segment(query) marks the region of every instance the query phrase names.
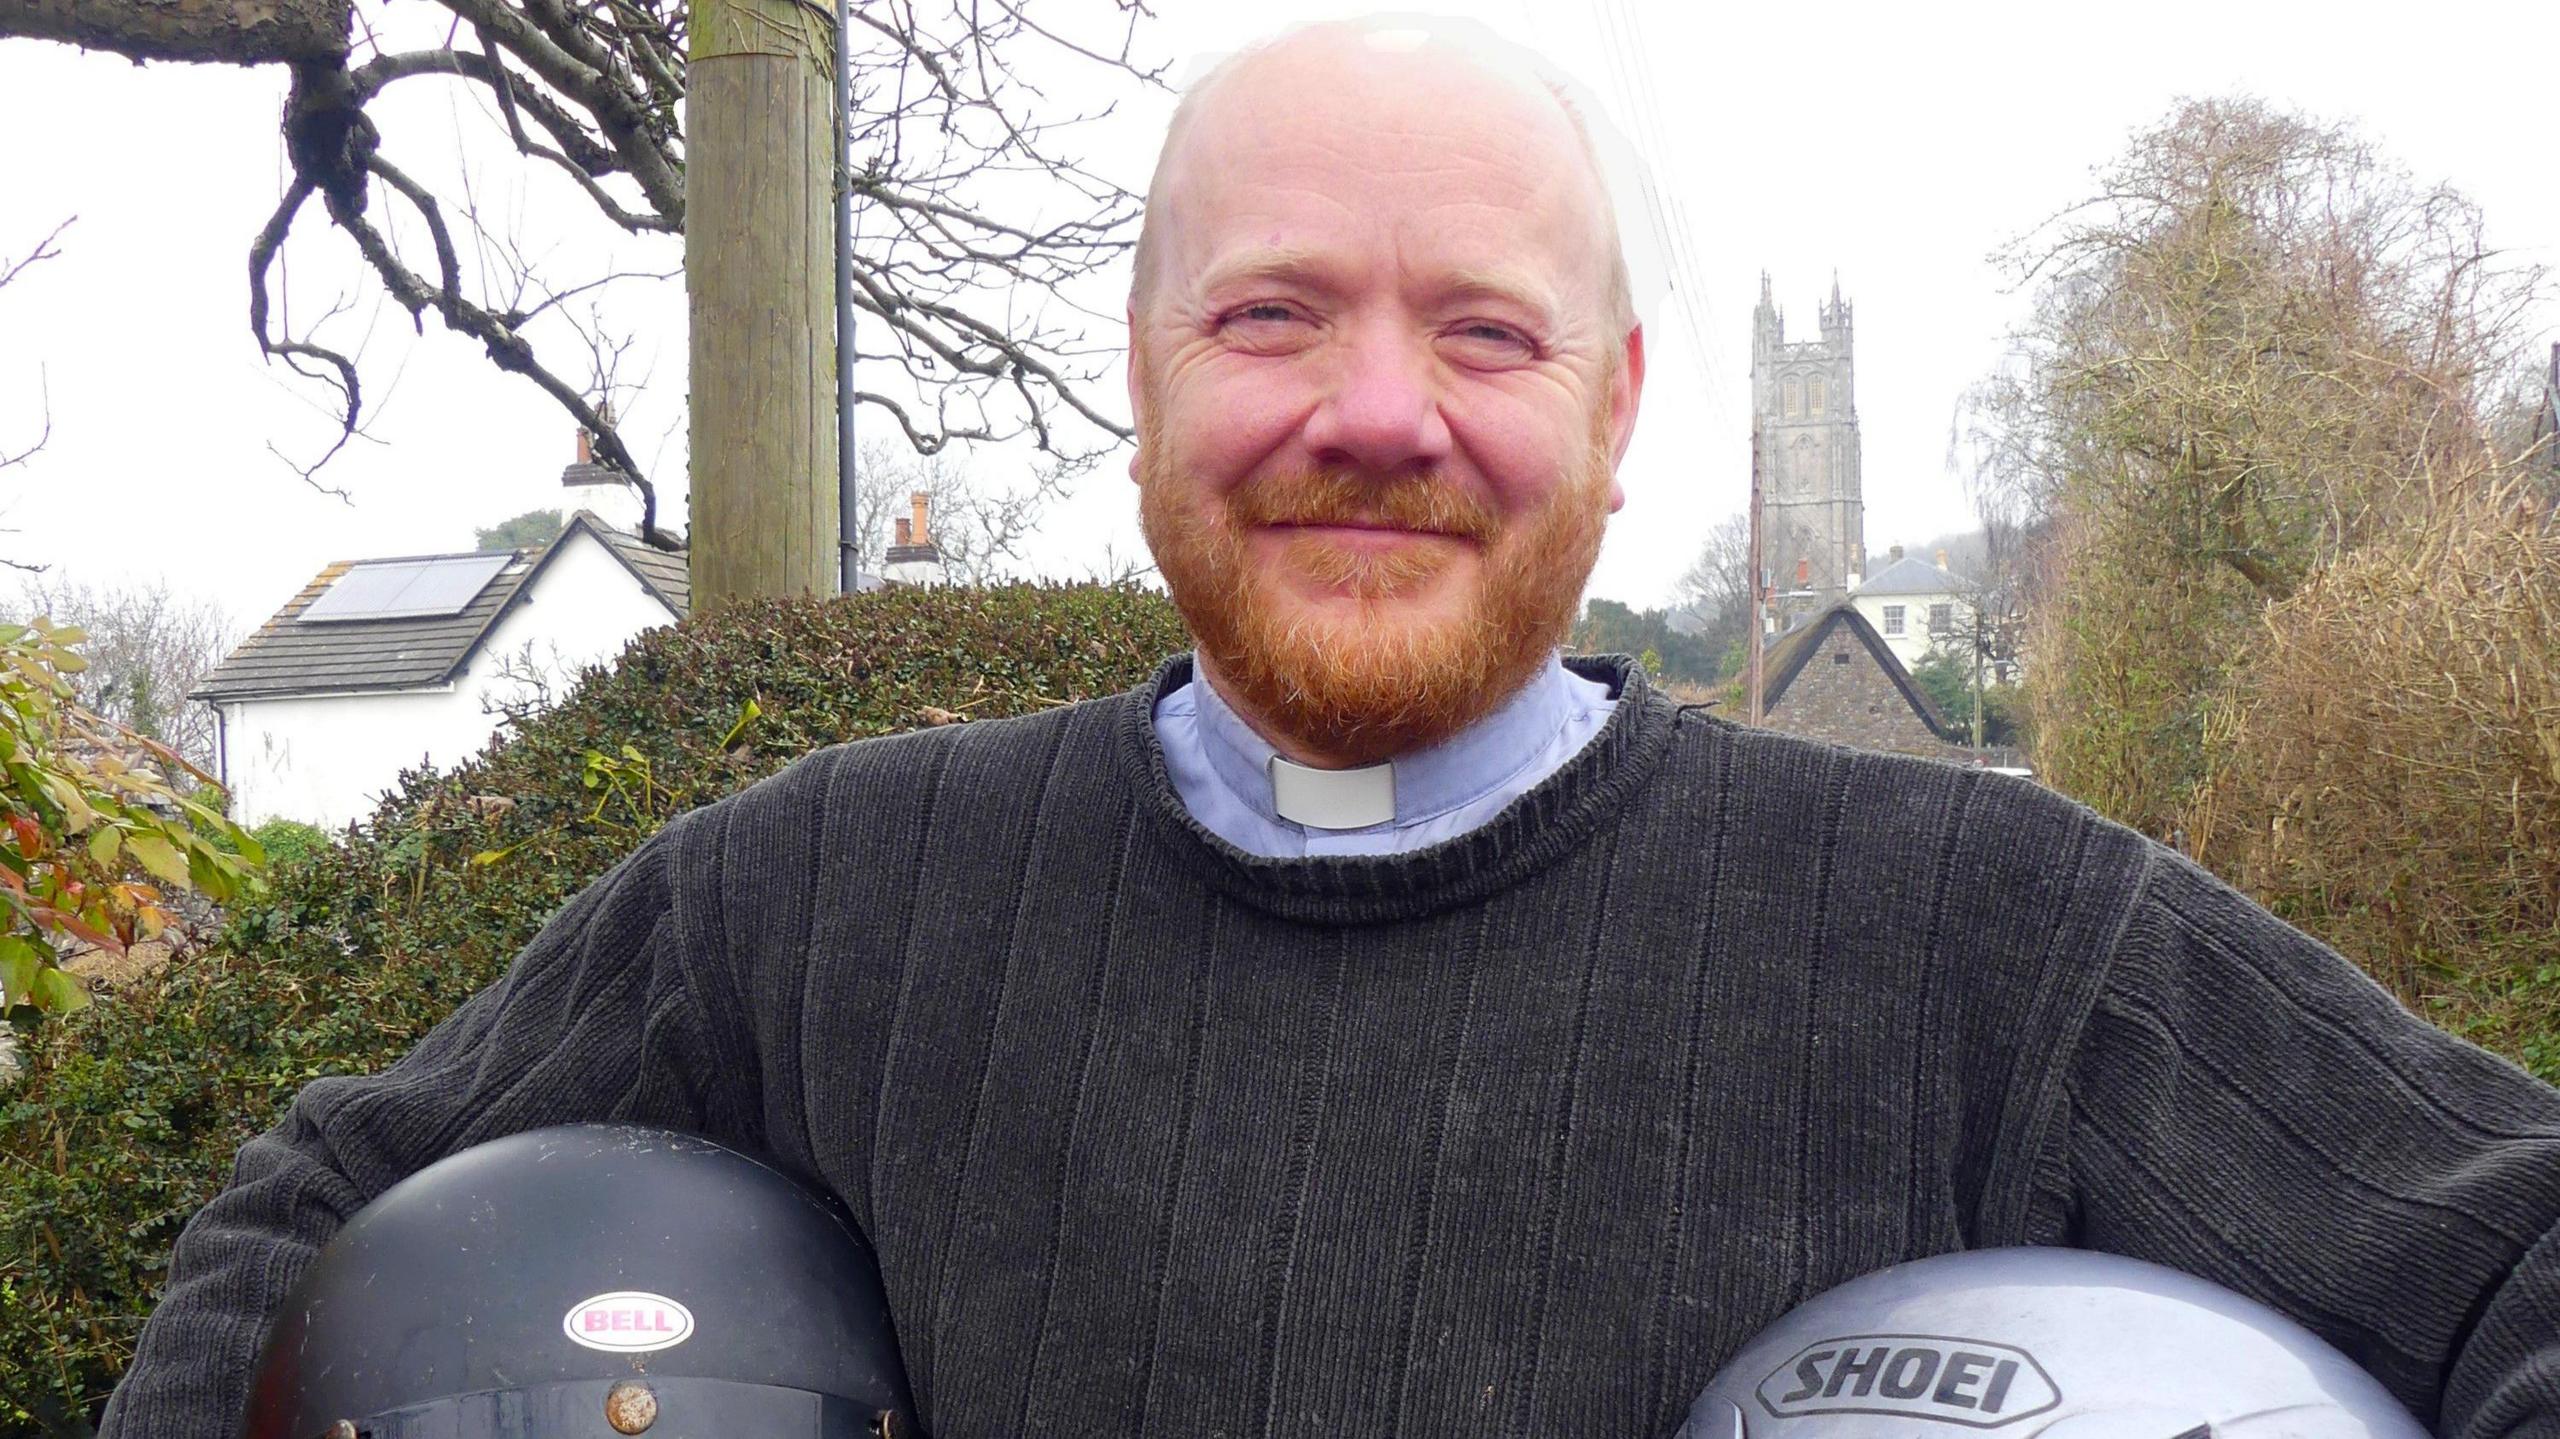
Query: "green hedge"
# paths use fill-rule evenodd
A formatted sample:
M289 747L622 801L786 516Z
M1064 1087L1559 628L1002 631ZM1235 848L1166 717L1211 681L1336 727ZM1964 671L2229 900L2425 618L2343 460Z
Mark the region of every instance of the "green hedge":
M893 590L846 600L748 604L637 639L611 669L592 673L556 708L519 726L449 775L406 773L361 834L276 865L265 900L238 907L208 956L28 1037L26 1076L0 1086L0 1433L82 1433L111 1388L158 1293L171 1245L187 1218L221 1186L236 1148L274 1121L299 1087L320 1075L378 1070L491 978L559 905L677 811L722 796L820 746L934 723L1017 714L1127 689L1187 640L1162 597L1129 588L1015 587L992 590Z
M331 843L328 833L314 824L277 817L255 826L250 832L271 864L297 863L305 861Z

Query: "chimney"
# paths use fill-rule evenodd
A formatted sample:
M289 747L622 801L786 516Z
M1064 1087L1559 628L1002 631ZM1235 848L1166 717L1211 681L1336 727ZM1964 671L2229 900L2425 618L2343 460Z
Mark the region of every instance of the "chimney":
M1904 548L1897 543L1889 547L1889 560L1896 562L1900 561L1904 556Z
M1935 550L1934 561L1937 567L1942 570L1947 568L1949 560L1949 552L1943 548Z
M1796 583L1799 588L1805 588L1809 586L1810 578L1810 563L1809 558L1800 558L1797 567Z
M581 425L574 430L574 460L562 471L561 482L567 488L592 487L614 487L620 485L620 476L596 463L595 455L595 434ZM600 418L610 424L609 413L600 412Z
M929 494L914 491L910 496L911 514L893 518L894 542L887 548L881 573L882 581L894 585L937 585L949 583L950 577L942 554L932 540L929 529Z

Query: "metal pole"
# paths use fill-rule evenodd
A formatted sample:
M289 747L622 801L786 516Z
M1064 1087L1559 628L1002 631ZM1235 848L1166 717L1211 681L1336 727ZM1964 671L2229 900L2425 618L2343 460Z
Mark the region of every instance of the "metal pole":
M1974 607L1972 645L1974 651L1972 739L1974 751L1978 757L1983 749L1984 664L1988 641L1983 625L1979 603Z
M1761 427L1755 417L1751 435L1751 455L1749 513L1748 698L1748 721L1756 726L1764 722L1764 660L1762 490Z
M836 249L836 362L839 462L839 593L858 593L861 566L855 441L854 326L851 225L853 194L850 182L849 0L838 0L834 78L836 185L835 245Z

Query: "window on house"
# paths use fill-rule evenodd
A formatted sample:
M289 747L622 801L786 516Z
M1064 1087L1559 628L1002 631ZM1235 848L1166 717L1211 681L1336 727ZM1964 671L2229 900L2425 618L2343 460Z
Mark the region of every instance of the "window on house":
M1847 665L1850 661L1850 656L1846 650L1837 650L1831 653L1832 662L1836 665Z
M1905 632L1906 607L1899 605L1889 605L1883 607L1882 613L1883 619L1882 633L1887 636L1902 636Z
M1826 388L1824 378L1816 376L1808 379L1806 387L1807 414L1813 418L1821 418L1825 412Z
M1929 626L1933 634L1951 633L1955 629L1951 603L1938 603L1930 605L1929 614Z

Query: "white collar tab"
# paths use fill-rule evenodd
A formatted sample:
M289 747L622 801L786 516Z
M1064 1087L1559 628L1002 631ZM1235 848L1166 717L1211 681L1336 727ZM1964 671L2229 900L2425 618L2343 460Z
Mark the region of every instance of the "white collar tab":
M1367 828L1392 821L1396 818L1393 760L1349 769L1333 770L1307 767L1273 754L1267 763L1275 811L1281 818L1310 828L1339 831Z

